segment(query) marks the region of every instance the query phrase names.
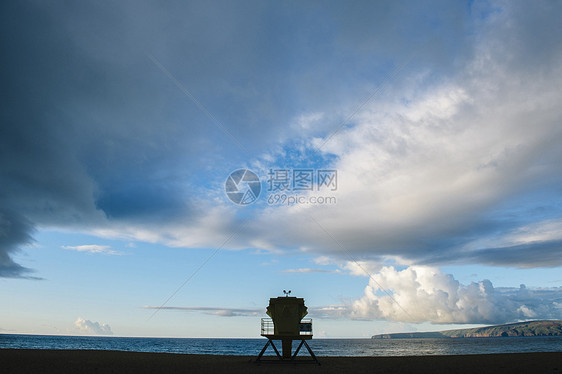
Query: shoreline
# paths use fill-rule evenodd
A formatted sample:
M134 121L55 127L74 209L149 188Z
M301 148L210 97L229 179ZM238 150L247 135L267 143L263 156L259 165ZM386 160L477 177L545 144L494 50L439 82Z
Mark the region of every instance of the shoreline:
M562 352L514 353L465 355L423 356L347 357L318 356L321 366L311 363L262 362L259 366L253 362L257 356L236 356L137 352L90 350L41 350L19 349L0 349L0 360L4 373L115 373L123 373L140 374L145 373L198 372L213 373L306 373L310 372L321 373L361 372L396 373L488 373L539 372L562 373ZM299 357L300 361L309 357ZM270 355L266 359L274 359Z

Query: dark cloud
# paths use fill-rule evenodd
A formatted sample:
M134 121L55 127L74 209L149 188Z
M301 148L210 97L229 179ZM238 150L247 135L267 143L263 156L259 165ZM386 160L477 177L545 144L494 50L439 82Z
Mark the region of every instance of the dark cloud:
M454 257L448 256L438 257L431 260L432 264L441 262L446 263L470 263L468 262L497 266L508 266L522 268L547 267L555 267L562 266L562 240L546 240L522 244L496 248L488 248L466 253L458 252L454 253Z
M492 45L512 68L525 71L529 70L546 72L558 65L559 53L562 47L562 40L559 36L562 29L559 18L560 3L548 1L542 1L533 6L529 6L523 2L512 3L502 9L502 12L496 12L496 18L513 20L509 22L503 22L495 24L495 31L499 36Z
M32 271L14 262L11 257L15 253L19 250L22 245L29 244L33 242L31 235L33 228L31 224L24 218L13 212L5 210L0 210L0 277L28 278L33 279L39 279L30 275Z
M35 225L92 227L104 222L106 217L117 218L169 217L171 213L178 214L186 208L184 179L189 179L197 155L212 155L218 148L209 138L202 138L202 133L212 130L193 106L148 59L146 53L151 47L140 35L133 35L142 27L129 25L125 8L110 4L45 4L23 2L2 5L2 49L6 51L0 76L4 93L1 105L0 152L0 208L7 209L2 221L12 229L3 231L1 252L4 274L23 274L26 270L14 263L10 256L18 246L27 242ZM183 111L183 107L191 105L192 110Z

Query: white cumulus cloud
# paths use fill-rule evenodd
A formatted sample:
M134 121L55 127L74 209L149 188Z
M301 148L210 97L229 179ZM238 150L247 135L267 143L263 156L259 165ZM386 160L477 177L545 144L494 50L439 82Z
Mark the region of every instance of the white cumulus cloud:
M402 270L387 266L371 277L362 297L351 304L349 314L352 318L365 319L383 319L392 321L417 322L478 324L485 323L502 323L533 318L545 319L562 318L562 312L559 302L562 297L562 288L544 289L529 289L522 285L518 288L495 288L488 279L463 285L450 274L446 274L434 267L424 266L412 266Z
M111 328L108 324L100 324L100 323L84 319L80 317L74 322L74 326L83 334L92 335L113 335Z

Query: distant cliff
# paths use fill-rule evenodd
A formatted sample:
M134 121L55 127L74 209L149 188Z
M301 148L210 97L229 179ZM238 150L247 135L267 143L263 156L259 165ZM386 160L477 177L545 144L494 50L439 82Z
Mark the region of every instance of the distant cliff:
M419 338L465 338L488 337L503 337L526 336L562 336L562 321L558 320L550 321L533 321L476 328L453 330L449 330L438 332L424 332L402 333L379 334L372 336L372 339L396 339Z

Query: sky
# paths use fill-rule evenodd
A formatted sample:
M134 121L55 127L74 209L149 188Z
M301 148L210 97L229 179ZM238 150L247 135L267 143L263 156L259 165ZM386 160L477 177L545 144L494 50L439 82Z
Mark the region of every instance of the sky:
M551 1L308 1L165 1L44 2L31 0L1 3L0 215L0 333L188 337L257 337L269 298L282 296L285 289L306 301L316 337L365 337L384 332L431 331L539 319L562 319L562 20L562 3Z

